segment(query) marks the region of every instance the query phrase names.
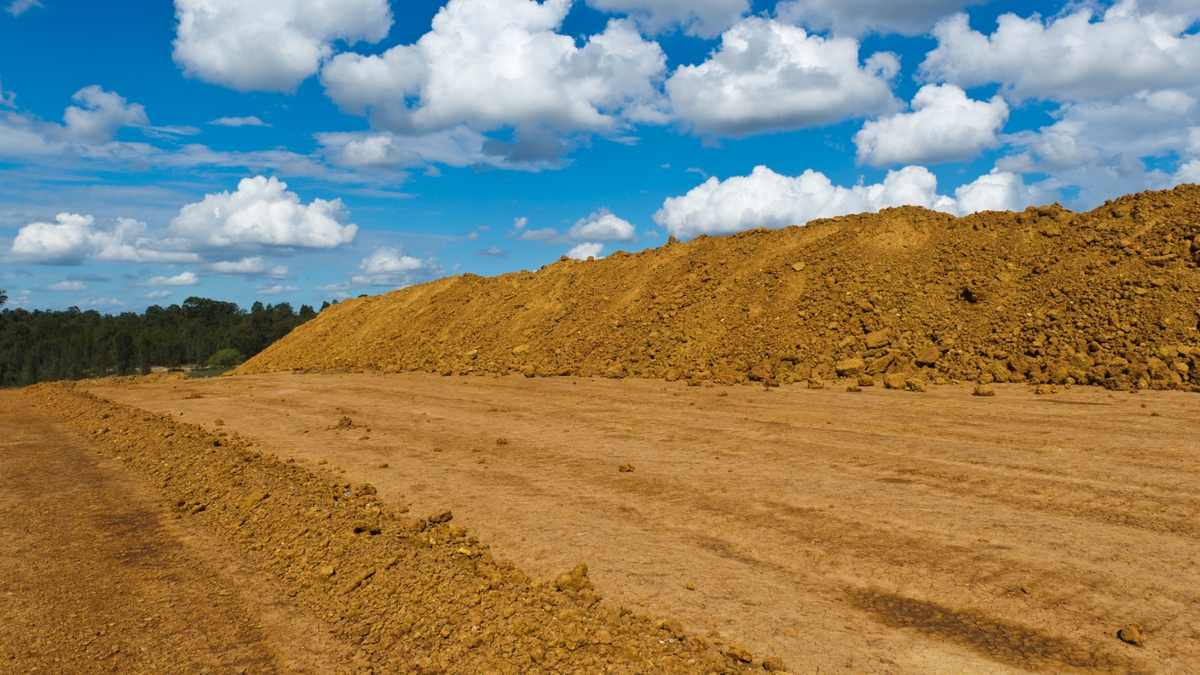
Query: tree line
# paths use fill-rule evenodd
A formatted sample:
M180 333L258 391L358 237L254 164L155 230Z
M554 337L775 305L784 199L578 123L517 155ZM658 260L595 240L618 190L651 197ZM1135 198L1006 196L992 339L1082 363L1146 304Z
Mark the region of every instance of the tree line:
M207 364L211 358L224 364L253 356L318 313L306 304L297 313L288 302L268 306L256 301L249 311L230 303L192 296L179 305L151 306L143 313L102 314L94 310L82 311L74 306L62 312L5 308L0 311L0 387L24 386L40 382L140 373L149 374L154 366L173 368L193 364ZM0 307L8 300L5 292L0 289Z

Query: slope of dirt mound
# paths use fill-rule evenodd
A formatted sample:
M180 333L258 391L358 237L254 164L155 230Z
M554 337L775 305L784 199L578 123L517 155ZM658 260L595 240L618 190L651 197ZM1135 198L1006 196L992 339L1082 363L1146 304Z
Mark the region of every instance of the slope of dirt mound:
M750 672L752 657L747 651L685 634L676 621L652 621L625 608L600 602L582 564L550 582L533 582L510 563L495 559L484 544L453 523L450 511L415 520L396 514L380 502L372 485L337 483L252 449L253 442L175 422L171 417L105 401L67 385L41 385L25 390L42 411L91 438L106 452L155 482L181 518L196 519L244 553L245 561L275 578L290 597L324 622L338 639L360 648L353 658L357 673L537 673L652 672L727 673ZM782 663L758 664L782 671Z
M302 369L422 370L446 373L519 371L529 375L630 376L730 383L747 380L790 381L865 374L902 376L887 381L958 379L1064 384L1091 383L1116 388L1197 388L1200 236L1200 187L1191 185L1127 196L1082 215L1054 205L1018 212L986 212L959 219L913 206L824 220L776 231L762 229L719 238L702 237L635 254L618 253L597 262L563 260L534 273L526 271L490 278L469 275L447 278L380 296L347 301L331 307L239 368L237 374Z

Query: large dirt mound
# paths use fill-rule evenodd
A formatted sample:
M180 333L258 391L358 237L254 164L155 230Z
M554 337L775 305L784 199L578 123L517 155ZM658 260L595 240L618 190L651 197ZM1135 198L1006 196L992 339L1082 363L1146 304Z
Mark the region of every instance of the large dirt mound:
M1200 247L1200 186L1126 196L1083 215L1053 205L1013 212L984 212L961 219L915 207L815 221L810 225L677 242L633 255L621 252L595 262L564 260L538 270L485 278L468 274L335 305L243 365L237 373L303 369L427 370L447 373L519 371L529 375L632 376L726 383L748 380L789 381L864 374L894 375L886 381L971 379L1059 384L1090 383L1116 388L1197 388L1200 351L1197 332Z

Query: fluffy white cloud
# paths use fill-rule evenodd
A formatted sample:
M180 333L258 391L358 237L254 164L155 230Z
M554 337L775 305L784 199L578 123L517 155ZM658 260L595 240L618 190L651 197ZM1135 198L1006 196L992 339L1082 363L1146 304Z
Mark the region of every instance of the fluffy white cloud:
M154 239L147 236L145 223L125 218L117 219L111 227L103 229L97 228L92 215L61 213L56 216L56 223L36 222L21 227L11 246L10 257L20 260L50 264L78 264L86 260L104 262L193 262L199 259L194 252L161 250Z
M602 208L585 218L579 219L565 235L567 241L584 242L636 241L636 228L627 221L618 217L606 208Z
M103 143L109 141L117 130L125 126L148 125L149 121L143 106L139 104L128 104L126 99L113 92L106 92L98 85L91 85L80 90L73 95L72 100L82 105L68 107L64 113L64 123L63 134L67 139L88 143Z
M213 263L210 268L213 273L223 276L239 276L251 278L263 277L274 279L289 279L295 277L287 267L271 263L261 256L243 258L237 261L222 261Z
M859 161L876 166L916 163L933 163L970 158L984 148L998 145L997 133L1007 121L1009 112L1007 104L999 95L986 102L969 99L963 90L953 85L926 85L918 91L910 105L913 111L866 122L854 137Z
M777 18L783 21L802 24L815 31L831 30L838 35L860 36L869 32L896 33L911 36L923 34L939 20L968 5L983 4L990 0L907 0L900 2L893 0L792 0L779 3L777 7Z
M344 223L349 215L340 199L329 201L314 199L309 205L303 205L298 195L286 190L286 184L273 177L257 176L240 180L237 191L206 195L203 201L184 206L166 231L166 236L189 248L247 248L272 247L328 249L353 242L358 226Z
M173 295L173 291L163 290L156 290L139 296L140 299L149 300L159 300Z
M644 41L629 20L612 20L602 34L590 36L581 48L573 38L556 32L570 8L572 0L451 0L434 18L431 29L414 44L393 47L380 56L340 53L323 68L321 78L328 96L347 112L369 114L374 127L408 135L449 130L463 124L479 131L508 127L549 127L559 131L604 131L619 127L627 121L662 120L659 83L665 72L665 56L657 43Z
M361 40L373 43L385 38L393 21L387 0L175 0L177 28L173 57L189 76L238 90L292 91L301 81L317 72L323 62L332 55L332 41L343 40L351 44Z
M997 211L1020 211L1033 204L1045 203L1049 194L1033 186L1027 186L1020 175L1004 171L994 170L988 174L980 177L971 183L961 186L955 190L956 205L954 210L960 214L967 214L986 210Z
M272 296L287 293L297 292L301 290L298 286L286 286L279 284L273 284L271 285L261 285L255 286L255 294L261 296Z
M435 258L425 260L407 255L397 247L382 247L374 250L371 255L361 261L358 273L351 276L351 284L359 286L383 286L402 287L422 282L442 272ZM318 290L333 289L342 289L339 285L318 288Z
M501 144L463 125L452 129L415 136L400 135L389 132L336 132L315 134L322 147L321 153L331 164L357 169L393 169L437 163L455 167L486 165L507 168L536 170L556 165L556 158L564 149L555 133L544 148L526 136L523 141L512 144Z
M774 228L804 224L813 219L880 210L889 207L912 205L963 215L981 210L1006 209L1021 210L1050 194L1035 186L1026 186L1018 174L995 171L957 189L954 198L937 194L937 178L923 166L910 166L889 172L882 183L847 187L834 185L825 174L809 170L796 177L780 175L760 165L748 176L737 176L721 181L714 177L680 197L668 198L654 217L655 222L676 237L688 238L703 234L719 235L761 227Z
M146 287L165 286L195 286L201 283L200 277L193 272L188 271L172 277L158 276L152 277L145 282L137 285Z
M254 127L270 127L271 125L264 122L256 116L249 116L245 117L223 117L210 121L208 124L216 126L235 127L251 126Z
M751 9L748 0L588 0L587 4L604 12L629 14L644 30L653 33L668 29L677 25L682 26L686 34L708 38L715 37Z
M932 32L939 42L919 68L927 80L949 82L965 88L1000 82L1003 95L1015 100L1029 98L1065 101L1084 99L1115 100L1138 92L1191 87L1200 84L1200 35L1186 32L1193 24L1193 17L1139 12L1136 1L1126 0L1108 9L1098 21L1091 7L1085 4L1062 16L1044 22L1038 15L1023 19L1011 13L999 16L997 29L990 36L971 29L966 14L958 14L939 23Z
M602 258L601 254L604 248L604 243L592 242L590 243L582 243L575 246L565 254L572 259L584 260L589 257Z
M675 116L698 133L737 136L829 124L849 117L888 112L897 107L889 82L899 70L899 62L891 52L874 53L862 66L859 61L859 42L850 38L825 38L781 22L751 16L724 33L718 50L700 65L678 67L665 84Z

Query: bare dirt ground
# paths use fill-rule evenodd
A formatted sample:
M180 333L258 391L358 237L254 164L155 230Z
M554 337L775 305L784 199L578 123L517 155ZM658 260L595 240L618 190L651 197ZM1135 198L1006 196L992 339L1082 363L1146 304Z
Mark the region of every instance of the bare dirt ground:
M0 673L334 673L347 660L340 647L329 642L312 619L288 604L282 593L274 593L271 582L245 569L204 532L174 520L158 495L118 462L98 455L93 447L76 434L38 414L20 392L0 392L0 454L0 654Z
M1176 392L1114 393L1089 387L1038 397L1021 385L997 385L994 398L971 397L969 386L933 387L925 394L867 389L863 391L703 387L647 380L351 374L275 375L88 385L101 396L256 441L259 448L355 483L370 482L384 502L423 515L442 508L534 578L547 578L584 560L599 593L647 614L682 618L688 631L748 644L755 653L781 656L790 672L909 673L1116 672L1187 673L1200 671L1200 520L1200 419L1194 395ZM1142 645L1126 644L1117 632L1139 623Z

